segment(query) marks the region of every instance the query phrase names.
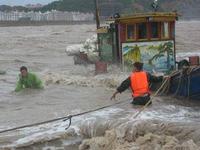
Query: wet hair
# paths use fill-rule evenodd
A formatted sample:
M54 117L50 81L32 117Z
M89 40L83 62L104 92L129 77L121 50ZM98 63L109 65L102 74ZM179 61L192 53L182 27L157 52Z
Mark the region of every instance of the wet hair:
M28 71L27 67L23 66L21 68L20 66L20 71L24 70Z
M141 71L143 68L143 63L139 62L136 62L133 64L135 68L139 71Z

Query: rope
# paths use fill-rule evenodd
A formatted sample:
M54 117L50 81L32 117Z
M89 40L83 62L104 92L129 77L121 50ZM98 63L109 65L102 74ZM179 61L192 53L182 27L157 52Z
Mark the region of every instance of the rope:
M111 107L115 105L116 105L126 102L127 100L119 102L118 102L113 105L110 105L106 106L96 109L81 113L73 115L73 117L82 115L90 113L96 111L106 108ZM160 87L155 93L152 97L156 97L158 94L163 88L170 79L171 78L166 78ZM139 111L134 117L135 118L137 118L138 115L151 103L153 98L151 98ZM67 121L65 120L67 119L63 120L63 121ZM130 100L129 98L128 100Z
M191 77L189 73L188 78L188 83L187 96L189 100L190 97L190 83Z
M183 74L184 73L180 72L180 75L177 88L174 94L173 95L174 98L178 93L180 89L182 81Z
M96 109L91 110L77 114L71 115L64 117L62 117L58 118L45 121L32 124L20 126L18 127L8 129L0 131L0 134L3 133L17 130L30 127L36 126L49 123L61 120L65 121L69 120L69 124L68 125L65 129L67 130L71 125L72 121L72 118L78 116L86 114L100 110L111 107L117 105L124 103L130 100L131 99L126 99L126 100L118 102L114 104L107 105Z
M80 113L72 115L66 116L67 117L62 117L54 119L41 122L28 125L25 125L9 129L0 131L0 133L3 133L16 130L25 128L30 127L36 126L44 124L53 122L61 120L65 121L69 120L69 123L66 129L67 130L71 125L73 116L74 117L79 116L93 112L107 108L117 105L124 103L129 100L131 99L126 99L128 100L121 101L114 104L108 105L95 109ZM169 77L169 78L165 79L161 86L160 87L155 93L149 101L140 109L138 113L135 114L134 118L137 118L138 115L152 102L153 98L157 96L160 91L166 88L166 86L167 86L169 85L165 83L169 83L170 79L170 76L171 77L175 75L180 72L173 72Z
M181 74L178 85L177 89L175 93L177 94L178 90L179 91L182 79L181 79L183 75L183 73L178 70L179 71L176 71L170 74L168 78L166 78L160 87L155 93L149 101L138 111L139 112L135 114L133 118L135 119L139 116L141 112L143 112L152 101L154 97L156 97L160 91L163 92L168 88L169 90L169 86L171 77L172 77L180 73L181 73ZM200 68L200 67L192 67L187 73L189 76L189 80L191 77L190 75L191 73L192 72ZM188 95L189 97L190 85L190 79L188 82Z
M40 125L49 123L61 120L65 119L66 121L69 120L70 122L68 128L69 128L71 124L70 125L72 116L66 116L68 117L63 117L50 120L41 122L28 125L25 125L13 128L0 131L0 133L3 133L16 130L26 128Z
M154 97L156 97L158 94L162 89L165 85L169 79L170 78L166 78L160 87L155 93L149 101L138 111L139 112L135 114L133 118L135 119L139 116L141 112L143 112L152 101Z
M187 76L187 82L186 80L187 88L186 86L187 94L186 92L187 96L186 94L187 98L189 98L193 96L193 94L192 96L190 92L191 78L191 73L199 69L200 69L200 66L195 66L187 68L182 68L185 70L180 70L176 71L170 75L170 80L172 77L175 76L179 74L178 80L177 87L175 91L172 96L173 97L177 96L179 93L180 89L182 85L184 75L185 75L185 79ZM160 95L164 94L169 93L169 90L171 85L169 84L171 84L171 83L169 79L168 83L164 87L160 93Z
M191 77L191 73L199 67L192 67L187 71L188 77L188 85L187 94L189 100L190 98L190 87Z
M98 111L98 110L101 110L106 108L112 107L112 106L118 105L126 102L131 99L127 99L123 101L117 102L114 104L107 105L96 109L90 110L89 111L86 111L81 113L75 114L74 115L71 115L72 117L77 117L78 116L84 115L92 112ZM65 119L63 121L67 121ZM132 98L131 98L132 99Z
M161 95L165 93L168 93L170 86L170 80L168 80L165 85L164 85L162 89L159 93L161 93L158 95Z
M160 93L159 91L160 95L161 95L165 93L169 93L171 83L170 80L172 77L180 73L178 72L180 71L175 71L171 73L168 77L168 79L164 85L162 89L161 87Z

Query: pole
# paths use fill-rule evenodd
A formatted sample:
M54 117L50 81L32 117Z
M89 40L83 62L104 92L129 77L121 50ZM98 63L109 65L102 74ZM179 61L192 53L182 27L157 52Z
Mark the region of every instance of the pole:
M95 6L95 14L96 18L95 16L96 20L96 28L99 29L100 27L100 22L99 15L99 11L98 0L94 0ZM101 57L101 54L100 53L101 53L99 49L99 44L100 42L99 35L97 32L97 46L96 44L97 48L96 49L99 53L98 55Z
M96 26L98 30L100 28L100 24L99 13L98 0L94 0L95 4L95 10L96 22Z

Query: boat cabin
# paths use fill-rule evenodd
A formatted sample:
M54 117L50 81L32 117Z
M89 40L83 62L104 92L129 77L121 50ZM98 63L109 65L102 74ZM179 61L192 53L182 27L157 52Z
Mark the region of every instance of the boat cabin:
M137 61L144 63L144 69L150 72L156 71L157 72L168 72L171 70L175 69L175 60L176 62L175 53L175 22L178 16L177 13L155 12L153 13L137 14L129 16L121 16L117 15L117 17L109 19L107 27L102 27L97 30L100 57L102 61L120 63L124 71L128 71L132 70L132 64Z

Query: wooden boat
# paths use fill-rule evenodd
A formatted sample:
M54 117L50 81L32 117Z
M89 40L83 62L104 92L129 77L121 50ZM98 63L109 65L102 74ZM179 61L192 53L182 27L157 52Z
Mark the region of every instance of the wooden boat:
M132 71L132 64L137 61L143 62L145 70L151 73L155 71L167 74L181 68L180 65L176 65L175 27L175 23L178 18L178 14L174 12L151 12L153 13L135 14L128 16L120 16L119 14L108 20L108 26L103 27L99 27L97 31L98 39L99 56L102 61L110 63L116 63L120 65L124 71ZM189 69L181 71L172 77L170 82L169 91L171 93L179 96L188 97L194 99L200 99L200 76L199 57L196 62L193 64L191 60L188 64L194 65L197 65L197 67L189 67Z
M121 64L123 71L132 71L132 64L137 61L144 62L144 69L150 72L156 71L157 72L168 72L175 69L175 64L176 60L175 55L175 24L178 14L174 12L153 12L151 13L135 14L127 16L122 16L118 15L108 20L109 26L101 27L97 30L98 40L98 46L101 60L111 63L112 62L116 63Z

